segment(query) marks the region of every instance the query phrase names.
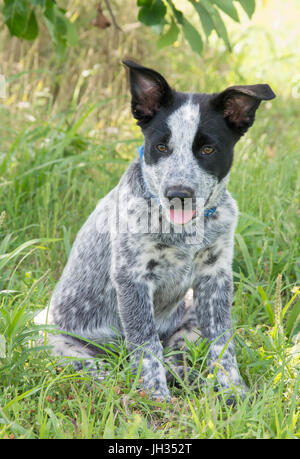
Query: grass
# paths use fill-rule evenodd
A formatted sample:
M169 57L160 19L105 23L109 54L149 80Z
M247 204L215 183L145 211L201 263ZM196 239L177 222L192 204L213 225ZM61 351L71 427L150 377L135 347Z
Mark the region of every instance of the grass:
M136 57L142 60L145 50L140 52L135 40L149 49L149 64L171 73L169 80L180 89L216 91L234 83L269 82L279 97L261 106L255 124L237 147L229 188L239 205L240 215L235 241L233 318L236 334L237 357L242 375L250 388L249 397L234 408L227 407L212 390L212 379L208 378L207 388L198 395L186 388L172 389L173 401L171 405L155 403L137 390L138 380L131 375L124 343L120 342L118 354L109 355L111 370L109 378L101 384L91 381L88 375L74 372L71 367L59 367L43 346L33 344L40 329L33 324L32 317L47 304L65 263L76 233L99 199L115 186L141 143L141 135L129 116L125 87L119 87L119 75L114 81L115 68L107 78L109 82L98 98L91 92L96 77L92 71L83 86L79 77L86 54L76 57L72 51L66 64L77 71L78 81L62 89L66 95L53 101L38 94L53 81L55 64L50 60L49 69L40 72L33 55L47 56L42 39L28 57L22 44L23 68L15 70L12 49L7 50L10 61L6 70L21 101L29 103L29 108L20 108L11 93L0 107L1 122L0 174L0 438L254 438L299 438L300 329L299 206L299 100L291 95L296 79L289 76L292 63L294 76L299 72L289 33L291 29L288 21L281 24L280 34L260 26L259 10L257 19L242 31L233 28L234 54L226 54L217 40L201 59L192 54L172 49L157 52L139 30L127 38L129 51L136 50ZM188 362L205 375L206 346L189 343L187 357ZM92 70L96 62L91 59L84 63ZM89 36L89 46L93 49L95 38Z

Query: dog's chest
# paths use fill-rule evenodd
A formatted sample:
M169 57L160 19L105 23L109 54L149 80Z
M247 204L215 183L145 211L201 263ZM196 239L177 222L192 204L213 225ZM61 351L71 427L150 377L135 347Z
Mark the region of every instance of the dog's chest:
M144 251L137 261L143 280L149 284L153 293L154 307L157 313L173 309L184 296L186 292L191 286L193 277L194 261L195 254L193 250L173 247L161 243L157 243L146 246Z

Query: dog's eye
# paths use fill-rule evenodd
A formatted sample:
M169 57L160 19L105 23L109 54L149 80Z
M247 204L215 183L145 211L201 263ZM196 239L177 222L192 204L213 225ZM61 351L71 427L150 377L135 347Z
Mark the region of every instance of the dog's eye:
M215 149L212 146L208 145L204 145L201 150L201 153L204 155L209 155L213 153Z
M160 152L167 152L168 149L166 145L162 144L158 144L156 147L156 149Z

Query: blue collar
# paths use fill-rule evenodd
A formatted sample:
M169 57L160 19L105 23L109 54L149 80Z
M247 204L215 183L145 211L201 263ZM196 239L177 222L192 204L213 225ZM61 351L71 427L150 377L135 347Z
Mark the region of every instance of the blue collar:
M156 200L159 205L160 205L160 201L158 197L152 193L147 182L145 177L143 160L144 152L144 145L142 145L136 150L138 150L140 162L141 170L146 189L150 196ZM216 210L216 207L211 207L213 208L205 209L204 212L204 216L207 217L208 217L214 214Z
M143 158L144 154L144 145L142 145L137 149L138 151L140 160Z

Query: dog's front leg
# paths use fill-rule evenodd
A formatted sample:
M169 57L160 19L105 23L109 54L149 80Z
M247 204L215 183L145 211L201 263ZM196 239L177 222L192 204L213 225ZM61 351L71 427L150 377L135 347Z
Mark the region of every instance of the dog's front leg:
M119 313L124 330L128 350L131 354L131 358L134 372L136 372L141 361L141 372L142 384L146 391L155 399L170 400L170 394L167 387L165 370L163 364L163 349L159 339L155 324L153 308L153 304L149 287L146 282L134 280L124 268L115 274L115 281L117 293Z
M208 264L206 270L203 266L200 274L196 276L194 284L194 302L200 331L202 336L207 339L210 344L210 351L208 364L216 374L217 384L216 389L221 388L238 392L241 396L245 393L246 387L239 374L236 360L232 325L231 318L231 309L233 285L231 267L226 265L222 260L219 264L219 270L217 260L214 260L215 268Z

